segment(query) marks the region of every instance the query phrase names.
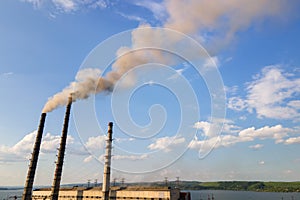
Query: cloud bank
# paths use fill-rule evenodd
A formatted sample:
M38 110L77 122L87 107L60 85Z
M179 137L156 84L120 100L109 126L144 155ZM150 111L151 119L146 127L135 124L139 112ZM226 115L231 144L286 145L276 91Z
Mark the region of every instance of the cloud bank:
M229 98L228 105L229 108L236 111L247 111L251 113L255 112L258 118L270 118L274 119L295 120L299 120L300 114L300 101L298 100L300 96L300 78L297 78L296 74L290 73L284 71L281 66L277 65L271 65L263 68L261 72L255 76L253 81L248 83L246 89L247 94L245 98L236 96Z
M230 147L236 144L240 143L261 141L266 140L273 140L275 144L283 144L287 145L294 144L300 144L300 136L294 136L299 134L299 128L295 127L296 128L288 128L284 127L280 124L272 126L265 126L260 128L252 127L236 130L237 126L230 124L226 126L230 128L225 130L220 136L209 135L209 131L211 125L212 126L209 122L205 121L196 122L194 127L200 131L199 137L197 137L190 143L190 148L200 150L200 152L205 152L211 149L211 147L217 148L224 147ZM261 144L257 144L255 145L250 145L249 148L256 150L260 149L264 146ZM232 123L231 121L227 121L227 123ZM206 140L202 139L206 138Z
M26 135L18 142L15 145L11 146L1 145L0 148L0 161L3 162L15 162L28 160L30 158L30 154L32 151L34 144L36 136L37 131L34 131ZM47 133L43 138L43 140L41 146L41 153L56 153L60 143L60 138L62 138L58 135L53 135L49 133ZM67 145L73 144L74 143L74 139L70 134L67 139Z

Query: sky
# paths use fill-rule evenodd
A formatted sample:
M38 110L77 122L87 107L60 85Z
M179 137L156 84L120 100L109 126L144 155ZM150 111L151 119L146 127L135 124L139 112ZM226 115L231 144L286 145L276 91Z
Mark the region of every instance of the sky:
M0 169L0 186L24 186L26 176L41 112L47 112L46 122L34 185L52 185L57 151L59 145L66 103L70 93L74 93L62 179L62 184L71 183L102 182L105 137L108 122L114 121L112 169L112 179L125 182L150 181L177 180L215 181L226 180L299 181L300 157L298 153L300 149L300 58L298 49L300 32L299 3L295 0L184 0L110 0L0 0L0 7Z

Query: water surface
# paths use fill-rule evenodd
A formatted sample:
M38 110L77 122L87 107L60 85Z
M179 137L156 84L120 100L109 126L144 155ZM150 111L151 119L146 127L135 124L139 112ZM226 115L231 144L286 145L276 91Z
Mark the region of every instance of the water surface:
M16 199L14 197L15 196L19 197L17 199L21 199L21 198L23 191L24 190L0 190L0 200L5 200L9 199L12 200Z
M208 199L212 200L212 197L214 197L214 200L300 200L300 193L287 193L267 192L261 192L241 191L232 191L212 190L197 190L195 191L190 191L192 199L193 200L200 200L200 199L204 200L208 200Z

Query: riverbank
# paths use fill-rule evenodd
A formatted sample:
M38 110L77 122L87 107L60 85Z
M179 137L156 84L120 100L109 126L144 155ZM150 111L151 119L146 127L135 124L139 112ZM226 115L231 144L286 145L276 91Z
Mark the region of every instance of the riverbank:
M179 185L181 189L188 190L221 190L242 191L246 191L267 192L300 192L300 182L272 182L250 181L230 181L208 182L186 181L181 181ZM173 184L174 186L179 183L174 182L170 184Z
M22 187L0 187L0 190L21 190L24 188Z
M273 182L251 181L225 181L211 182L189 181L170 181L166 182L148 182L128 183L124 183L124 186L133 186L158 187L167 186L174 187L178 187L183 190L221 190L240 191L244 191L267 192L300 192L300 182ZM65 187L82 186L82 187L93 186L93 184L88 185L83 183L78 184L65 184L61 186ZM0 190L22 190L22 187L0 187ZM112 183L112 185L118 186L122 186L122 183ZM101 184L96 185L101 187ZM42 187L47 187L46 185ZM35 187L38 188L40 187Z
M167 182L151 182L145 183L147 182L141 183L126 183L126 185L152 186L158 187L163 186L178 187L183 190L221 190L240 191L244 191L267 192L300 192L300 182L273 182L251 181L225 181L211 182L189 181L169 181Z

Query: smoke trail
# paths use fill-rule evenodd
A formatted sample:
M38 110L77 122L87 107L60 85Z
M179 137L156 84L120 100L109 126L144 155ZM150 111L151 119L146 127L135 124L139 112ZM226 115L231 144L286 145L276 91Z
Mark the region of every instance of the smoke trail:
M76 76L74 82L71 82L69 86L68 86L60 92L56 94L48 100L43 109L43 113L50 112L60 106L63 106L67 104L69 95L72 94L72 100L75 101L79 99L85 99L89 97L89 95L98 93L107 90L107 91L111 91L113 87L113 83L112 80L100 77L101 71L98 69L94 69L88 68L90 69L84 69L79 71Z
M240 31L242 31L264 20L265 20L275 16L278 21L279 17L283 17L287 10L292 7L295 1L288 2L284 0L213 0L215 1L207 0L165 0L165 4L169 17L166 21L164 26L168 28L174 29L189 35L195 35L202 40L201 42L207 45L209 49L217 53L220 50L225 47L234 39L236 34Z
M117 60L112 66L112 71L108 72L105 77L101 77L101 70L94 68L88 68L80 70L77 74L74 82L72 82L64 89L50 98L43 108L43 112L50 112L58 107L66 105L68 101L68 97L71 93L73 101L80 99L86 99L92 94L96 94L105 91L112 91L115 83L127 72L134 67L151 62L172 65L178 61L171 55L163 51L163 49L170 49L184 48L189 49L189 44L180 44L181 38L176 37L172 37L160 29L154 29L149 26L151 25L142 25L131 33L132 35L132 47L121 47L116 53ZM156 44L162 49L148 49L138 50L154 44ZM128 86L132 85L133 80L128 80ZM135 77L129 77L133 79Z
M169 16L162 27L173 29L200 39L206 44L211 40L213 45L210 49L220 49L229 43L234 37L236 33L247 28L257 21L265 19L267 17L280 16L286 8L286 2L282 0L217 0L213 1L209 0L164 0L164 4ZM60 106L67 104L69 94L73 93L73 101L88 98L90 94L95 94L104 91L111 91L118 80L129 70L139 65L154 62L169 65L174 65L179 61L162 51L156 50L135 51L135 49L140 49L155 44L163 49L174 49L183 48L190 52L194 58L201 56L201 52L195 52L189 48L189 44L185 44L181 43L181 38L168 35L163 31L151 27L150 25L145 24L139 26L139 28L132 31L132 47L121 47L116 53L117 60L112 66L112 71L108 73L105 77L100 77L101 71L97 69L84 69L78 72L74 82L71 82L69 86L49 99L42 112L49 112Z

